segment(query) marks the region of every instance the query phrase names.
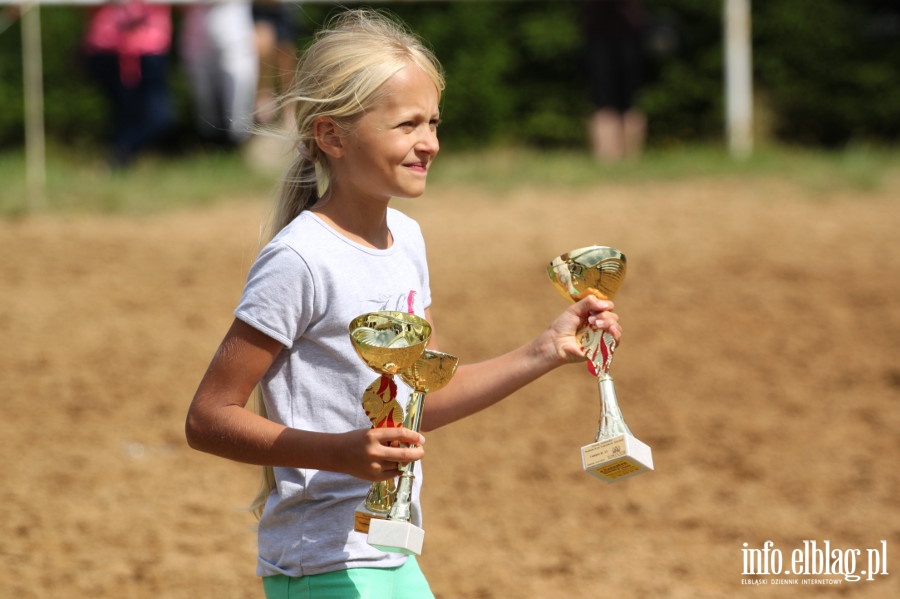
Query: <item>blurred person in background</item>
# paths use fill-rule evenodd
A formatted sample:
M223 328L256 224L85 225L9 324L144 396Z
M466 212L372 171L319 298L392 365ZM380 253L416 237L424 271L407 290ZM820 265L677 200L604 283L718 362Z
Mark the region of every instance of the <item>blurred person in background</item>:
M144 148L161 140L175 122L169 83L169 56L172 38L171 7L164 4L150 4L137 0L120 0L91 9L83 41L83 50L89 72L99 84L109 103L112 129L112 146L109 159L112 167L118 169L128 166Z
M180 52L191 83L198 132L205 140L231 147L239 145L250 136L253 124L253 111L258 72L258 66L250 1L232 0L233 1L190 5L185 10L180 39Z
M255 114L258 122L265 125L274 123L279 119L278 96L287 92L290 88L297 65L297 47L299 3L285 3L274 0L253 1L252 13L254 22L256 44L259 61L259 77L256 95ZM291 110L283 110L280 115L283 127L289 130L294 129L293 116Z
M639 157L643 149L647 128L646 116L637 105L638 96L643 83L643 37L648 21L648 14L641 0L587 0L583 7L583 23L586 46L586 63L590 92L594 110L589 120L589 135L594 156L599 162L607 164Z

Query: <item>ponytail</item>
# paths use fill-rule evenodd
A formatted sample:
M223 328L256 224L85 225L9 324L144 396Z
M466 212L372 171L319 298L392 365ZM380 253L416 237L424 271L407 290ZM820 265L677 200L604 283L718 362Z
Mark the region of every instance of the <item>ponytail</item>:
M316 163L306 146L301 142L298 146L298 154L288 169L281 186L278 200L274 207L266 237L264 242L268 242L301 213L305 210L315 205L319 199L318 181Z

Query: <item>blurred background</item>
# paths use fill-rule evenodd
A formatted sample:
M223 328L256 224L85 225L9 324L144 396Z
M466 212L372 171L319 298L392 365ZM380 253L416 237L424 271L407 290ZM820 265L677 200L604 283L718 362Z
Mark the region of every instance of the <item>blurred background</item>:
M448 87L443 103L442 143L445 151L500 144L545 148L586 148L589 140L584 120L592 109L586 62L585 2L573 0L517 1L461 1L367 3L394 11L431 44L447 70ZM754 133L758 144L775 143L832 148L855 144L894 144L900 135L900 7L893 0L792 0L791 2L752 2L752 48ZM647 145L653 148L722 141L724 129L724 53L723 2L708 0L646 0L641 33L644 67L638 103L647 118ZM51 144L81 152L101 149L111 131L102 92L89 75L83 42L90 7L62 4L44 5L41 17L46 135ZM12 5L7 5L0 29L0 152L9 153L21 148L24 140L23 80L21 28ZM189 72L185 67L184 44L176 43L185 27L185 5L176 5L172 13L173 33L168 73L175 123L159 143L167 151L191 152L198 142ZM293 42L300 49L334 6L328 2L301 3L291 15Z

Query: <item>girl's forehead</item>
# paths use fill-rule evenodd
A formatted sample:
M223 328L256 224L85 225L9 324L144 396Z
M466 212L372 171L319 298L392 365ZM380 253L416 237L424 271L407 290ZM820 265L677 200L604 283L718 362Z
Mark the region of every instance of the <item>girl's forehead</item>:
M436 84L428 74L416 65L410 64L392 75L382 86L382 93L376 103L383 109L399 109L407 107L420 107L436 111L440 100L440 92Z
M428 72L414 62L405 62L407 63L389 77L385 83L394 85L415 87L420 86L432 88L438 92L437 84L431 77Z

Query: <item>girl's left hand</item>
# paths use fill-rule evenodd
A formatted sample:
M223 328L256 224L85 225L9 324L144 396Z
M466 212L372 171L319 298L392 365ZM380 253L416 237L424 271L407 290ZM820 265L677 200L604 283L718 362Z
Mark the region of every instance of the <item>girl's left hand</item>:
M618 322L618 315L613 311L614 306L613 302L589 295L571 306L552 322L545 334L549 336L548 341L552 346L555 357L562 362L576 362L585 360L585 356L576 332L587 323L595 327L609 332L619 343L622 333L622 329Z

